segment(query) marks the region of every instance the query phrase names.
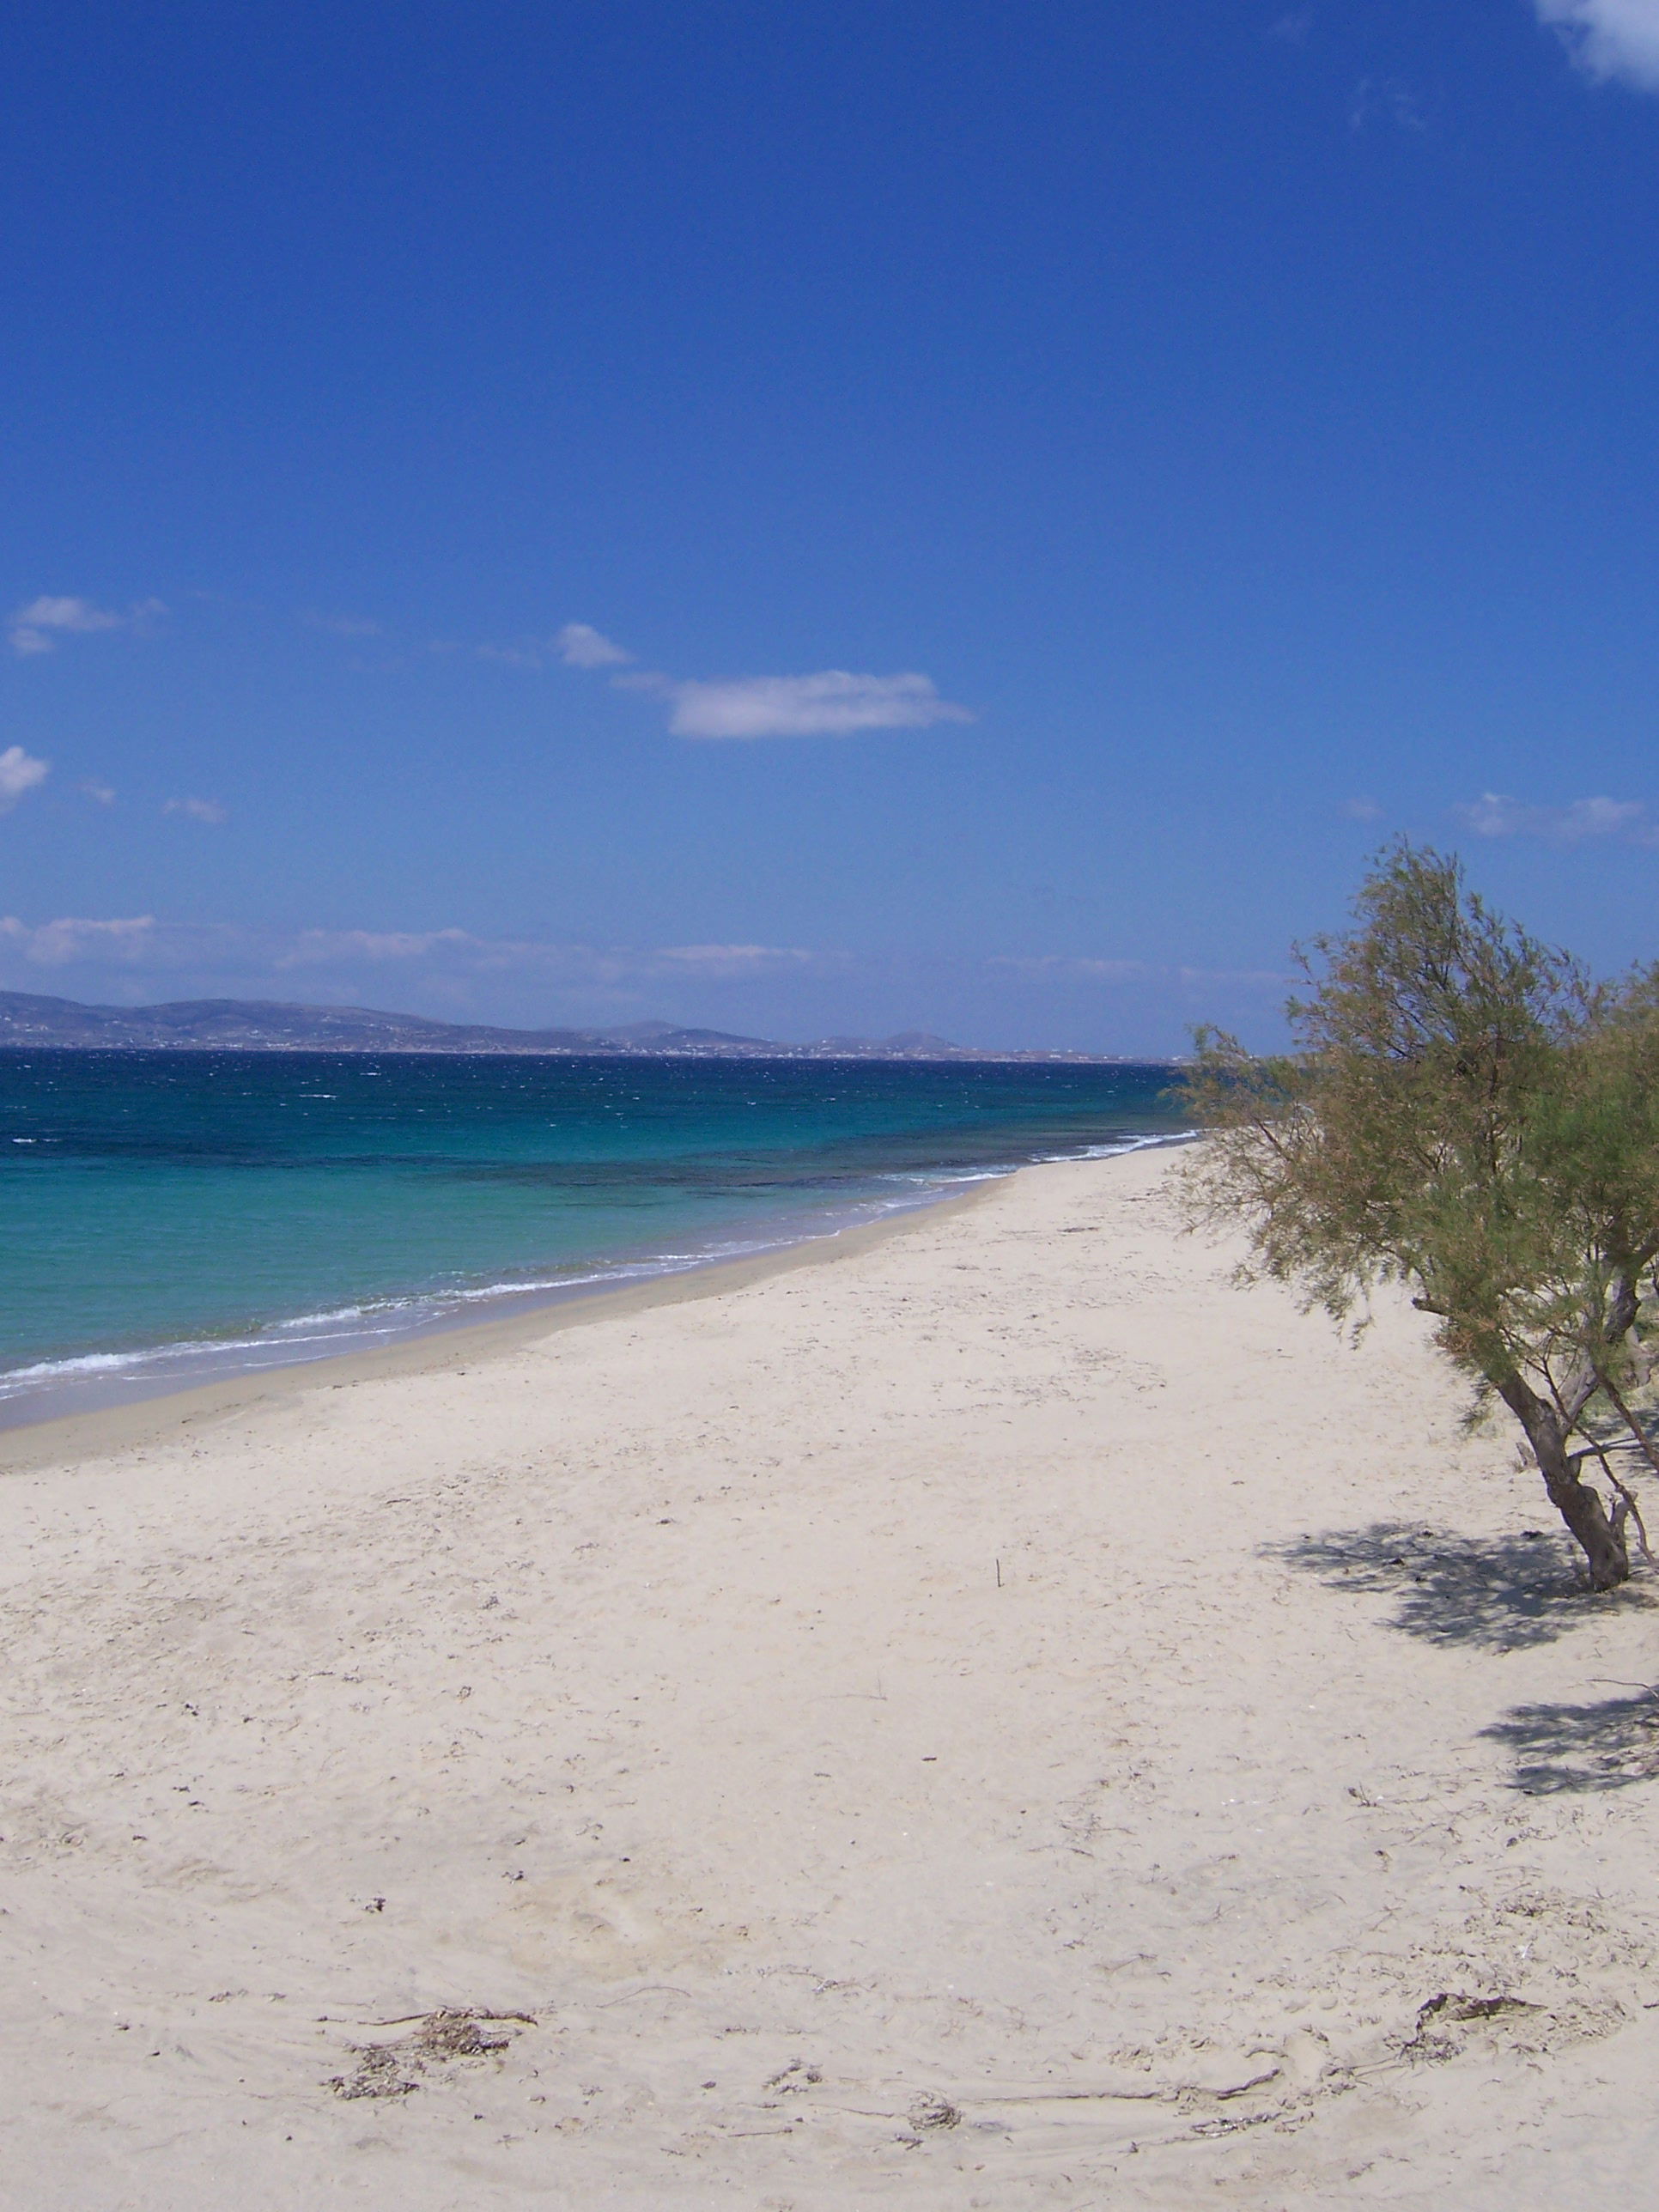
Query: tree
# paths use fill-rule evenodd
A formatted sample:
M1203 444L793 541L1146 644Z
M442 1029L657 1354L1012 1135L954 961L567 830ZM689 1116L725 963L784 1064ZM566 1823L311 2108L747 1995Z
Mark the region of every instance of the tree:
M1607 1590L1629 1577L1627 1523L1644 1532L1633 1495L1613 1467L1607 1435L1615 1429L1657 1469L1659 1459L1632 1402L1648 1371L1643 1339L1659 1313L1659 969L1613 988L1593 985L1570 957L1539 943L1468 892L1457 860L1401 843L1382 855L1357 896L1354 929L1297 951L1310 991L1287 1006L1296 1051L1258 1060L1224 1033L1200 1032L1189 1110L1209 1134L1187 1170L1186 1194L1195 1221L1246 1226L1255 1273L1288 1284L1340 1321L1383 1284L1402 1284L1435 1322L1437 1344L1475 1386L1478 1407L1499 1399L1519 1422L1551 1499L1583 1553L1593 1587ZM1607 1498L1583 1474L1591 1461L1607 1480Z

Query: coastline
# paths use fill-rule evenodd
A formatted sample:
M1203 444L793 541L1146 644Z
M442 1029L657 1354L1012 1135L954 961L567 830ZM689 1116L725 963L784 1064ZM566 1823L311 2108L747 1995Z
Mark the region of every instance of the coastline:
M919 1201L867 1223L811 1235L737 1258L698 1262L611 1289L582 1287L543 1297L518 1311L484 1321L440 1321L409 1331L387 1343L316 1358L299 1357L181 1389L167 1384L117 1403L0 1425L0 1476L8 1471L98 1455L167 1436L176 1429L263 1405L286 1403L305 1390L347 1387L366 1381L442 1371L533 1343L550 1334L690 1300L723 1296L782 1273L856 1255L929 1219L981 1203L995 1186L1024 1170L978 1177L971 1188Z
M201 1335L115 1351L96 1346L0 1372L0 1435L148 1402L162 1402L289 1371L328 1365L559 1312L562 1309L771 1259L950 1203L960 1185L993 1182L1018 1170L1011 1164L967 1176L942 1176L936 1186L872 1212L868 1203L854 1203L845 1213L774 1225L776 1232L697 1251L599 1256L581 1271L544 1280L394 1294L378 1302L272 1319L240 1336Z
M36 2212L192 2212L352 2202L433 2212L547 2202L693 2212L731 2203L1057 2212L1100 2206L1601 2208L1646 2202L1658 2132L1646 2099L1659 2041L1659 1924L1645 1846L1659 1776L1646 1680L1656 1610L1647 1585L1587 1601L1503 1431L1466 1432L1461 1394L1409 1309L1387 1305L1358 1348L1270 1286L1235 1287L1231 1249L1182 1236L1157 1153L1039 1166L850 1239L552 1317L393 1351L326 1378L313 1366L125 1442L84 1430L0 1486L9 1667L0 1693L0 2117L13 2201Z
M120 1055L58 1054L15 1073L7 1102L10 1150L0 1432L434 1336L834 1237L1045 1158L1082 1157L1181 1137L1146 1067L1099 1080L1071 1072L848 1070L833 1079L744 1064L688 1077L669 1061L631 1072L537 1060L521 1079L470 1060L420 1060L417 1076L398 1079L372 1055L302 1056L307 1072L291 1079L265 1055L159 1054L140 1080Z
M8 1442L70 1423L112 1416L113 1437L131 1432L117 1416L146 1407L162 1408L181 1401L186 1410L240 1403L252 1385L312 1369L345 1371L351 1364L453 1339L483 1342L482 1332L524 1325L532 1334L560 1314L613 1310L611 1303L642 1291L651 1304L677 1284L735 1285L813 1248L825 1247L823 1257L852 1249L866 1230L880 1233L963 1200L1036 1163L1028 1161L940 1173L916 1195L888 1202L873 1213L868 1199L854 1202L844 1217L776 1224L778 1233L736 1250L628 1257L559 1281L402 1297L373 1317L358 1308L359 1327L338 1327L339 1351L314 1350L320 1339L283 1334L303 1322L342 1323L350 1316L322 1314L270 1324L260 1337L222 1342L206 1339L109 1355L95 1351L0 1374L0 1471L21 1461ZM1076 1157L1115 1157L1145 1149L1165 1149L1193 1141L1188 1133L1148 1134L1107 1141ZM29 1391L5 1389L21 1380L33 1385Z

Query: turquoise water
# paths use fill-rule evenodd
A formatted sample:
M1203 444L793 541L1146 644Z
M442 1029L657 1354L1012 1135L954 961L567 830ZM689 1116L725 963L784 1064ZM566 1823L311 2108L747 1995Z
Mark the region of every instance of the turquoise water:
M1027 1162L1166 1136L1179 1129L1165 1067L40 1051L0 1051L0 1421L34 1419L77 1405L175 1389L228 1371L309 1358L822 1234L940 1195L970 1179Z

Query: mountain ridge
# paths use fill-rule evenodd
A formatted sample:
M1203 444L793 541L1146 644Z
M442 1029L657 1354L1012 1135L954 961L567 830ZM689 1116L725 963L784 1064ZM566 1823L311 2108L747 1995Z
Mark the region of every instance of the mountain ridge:
M836 1036L799 1045L659 1021L597 1028L531 1030L447 1021L369 1008L229 999L200 999L122 1007L26 993L0 992L0 1049L314 1051L676 1058L857 1059L898 1060L980 1060L1119 1064L1122 1057L1066 1051L998 1051L964 1047L921 1031L904 1031L883 1040Z

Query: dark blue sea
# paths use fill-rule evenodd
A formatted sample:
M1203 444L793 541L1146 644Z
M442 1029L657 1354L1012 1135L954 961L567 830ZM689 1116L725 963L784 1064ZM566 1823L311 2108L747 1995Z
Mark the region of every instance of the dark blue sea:
M1165 1066L84 1052L0 1051L0 1425L178 1389L233 1372L331 1354L815 1237L922 1204L1023 1164L1168 1140L1180 1127Z

